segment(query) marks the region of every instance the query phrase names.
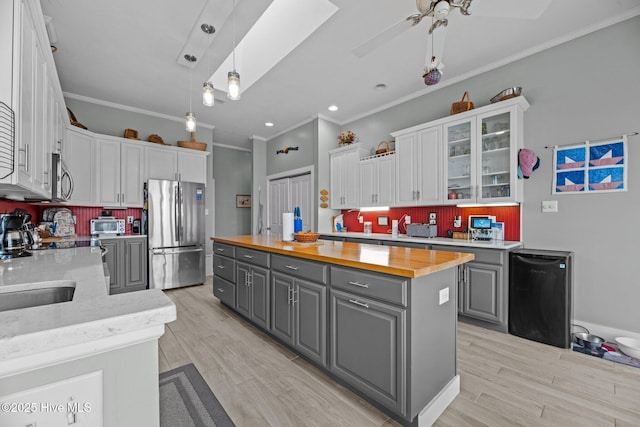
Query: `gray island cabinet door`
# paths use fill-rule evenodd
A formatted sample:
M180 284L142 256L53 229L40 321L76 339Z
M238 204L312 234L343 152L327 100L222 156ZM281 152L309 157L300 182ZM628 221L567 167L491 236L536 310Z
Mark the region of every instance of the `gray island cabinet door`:
M326 286L297 279L294 296L295 326L294 331L294 345L296 349L304 355L326 367Z
M273 272L271 279L271 299L272 303L271 322L271 333L288 344L293 345L293 322L292 297L291 293L294 288L293 284L294 280L292 277Z
M503 267L473 262L469 262L466 267L467 280L464 282L462 313L468 315L481 319L497 323L501 323L505 320L502 311L502 302L504 291Z
M405 365L406 355L406 310L352 294L331 290L331 347L330 368L331 372L347 381L371 398L402 416L406 415Z
M269 271L266 269L258 267L251 267L250 290L250 295L251 319L259 326L265 329L269 329L269 314L270 310L269 305Z
M250 318L251 314L249 279L250 267L249 265L237 262L236 265L236 310L243 315Z

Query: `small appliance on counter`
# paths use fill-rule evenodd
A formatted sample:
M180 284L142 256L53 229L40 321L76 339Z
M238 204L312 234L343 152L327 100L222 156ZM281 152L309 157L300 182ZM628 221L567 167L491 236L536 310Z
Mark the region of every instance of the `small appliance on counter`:
M119 236L125 234L125 219L117 219L112 216L99 216L98 218L90 220L90 232L92 236L104 237L111 236Z
M408 236L415 237L423 237L432 238L437 237L437 225L427 224L413 223L406 225L406 232Z
M0 259L6 259L20 257L31 256L31 253L26 250L27 248L24 237L23 225L30 220L30 215L27 217L22 215L6 214L0 214Z
M481 215L469 215L468 220L468 226L470 233L471 231L472 240L481 241L490 241L494 240L494 234L492 230L492 223L495 223L495 216Z
M141 226L141 219L134 219L132 225L132 233L135 234L141 234L142 229Z

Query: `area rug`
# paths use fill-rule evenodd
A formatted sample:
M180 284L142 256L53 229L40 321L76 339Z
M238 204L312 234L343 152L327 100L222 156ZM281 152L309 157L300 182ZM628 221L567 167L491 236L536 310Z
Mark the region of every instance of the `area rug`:
M160 427L211 427L215 426L222 427L235 426L228 415L194 365L190 364L160 374Z

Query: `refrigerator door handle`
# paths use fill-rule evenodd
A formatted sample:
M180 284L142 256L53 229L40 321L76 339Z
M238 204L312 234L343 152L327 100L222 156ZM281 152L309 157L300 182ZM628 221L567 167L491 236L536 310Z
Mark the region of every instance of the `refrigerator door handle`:
M192 248L188 249L178 249L172 250L158 249L154 249L153 251L153 255L160 255L179 254L201 252L205 249L202 248Z
M178 241L180 241L180 237L179 220L180 216L179 212L180 210L179 193L179 189L177 185L174 190L174 199L176 219L174 224L176 239Z

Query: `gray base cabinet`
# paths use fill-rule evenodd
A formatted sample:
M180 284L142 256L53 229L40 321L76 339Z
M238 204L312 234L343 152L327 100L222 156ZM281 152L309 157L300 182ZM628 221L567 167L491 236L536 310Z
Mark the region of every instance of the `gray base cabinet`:
M331 295L331 348L330 369L332 373L363 391L371 398L399 414L406 415L405 375L406 347L405 343L406 329L406 310L353 294L332 290Z
M105 259L109 269L110 277L110 294L114 294L142 290L147 288L147 240L145 236L141 238L125 238L101 239L102 245L108 249Z
M308 358L324 366L327 364L326 345L326 286L314 283L273 271L271 281L272 304L271 317L271 333L293 347Z
M216 243L214 247L214 258L225 268L214 269L214 293L223 302L313 362L331 376L403 424L416 423L418 415L456 376L456 319L457 275L455 269L448 269L412 279L245 248ZM439 292L448 289L451 300L439 303ZM228 266L234 263L236 268L231 276Z
M458 267L458 288L459 292L458 309L459 318L490 329L506 333L508 329L508 254L508 250L469 248L471 247L453 247L433 245L432 249L442 251L454 251L472 253L476 256L474 260Z
M264 329L269 329L269 271L265 268L250 265L245 263L236 262L236 307L237 311L249 318Z

